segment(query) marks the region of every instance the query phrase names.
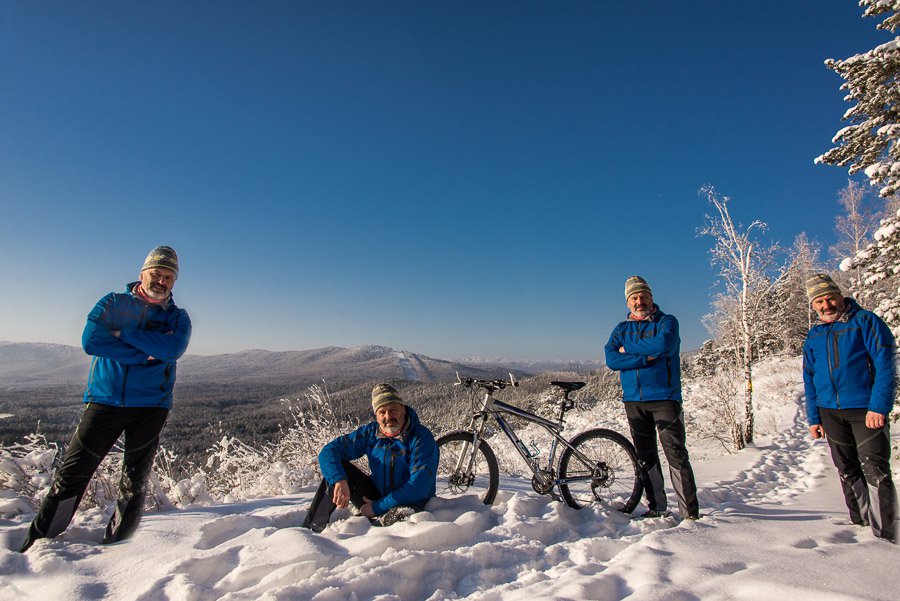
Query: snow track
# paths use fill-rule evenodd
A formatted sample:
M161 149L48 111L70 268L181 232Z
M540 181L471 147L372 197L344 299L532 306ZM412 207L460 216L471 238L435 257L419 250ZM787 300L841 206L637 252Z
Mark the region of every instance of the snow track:
M407 380L416 382L421 380L415 368L412 364L406 352L400 351L395 351L398 362L403 372L403 377Z

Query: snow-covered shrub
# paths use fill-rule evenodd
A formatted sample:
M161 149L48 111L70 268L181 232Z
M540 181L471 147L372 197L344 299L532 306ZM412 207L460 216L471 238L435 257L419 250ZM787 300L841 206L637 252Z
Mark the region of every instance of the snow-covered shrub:
M192 464L185 466L180 466L178 456L170 450L161 446L155 458L153 469L150 476L147 504L148 508L166 509L172 506L183 508L196 504L205 505L211 504L213 500L206 487L206 476L204 472ZM186 472L193 475L180 479L179 475Z
M10 517L36 509L46 492L52 480L55 459L59 450L57 444L48 442L43 434L34 433L25 437L25 441L0 447L0 517Z
M118 497L118 488L121 477L124 453L120 441L113 448L106 456L98 467L89 483L81 502L80 509L95 507L106 509L114 506Z
M246 444L235 438L224 434L211 450L204 473L208 492L214 500L234 501L296 492L302 487L317 481L320 477L317 457L322 447L336 437L353 430L359 421L341 418L326 390L318 385L312 385L301 399L282 399L289 422L282 430L281 438L275 443L258 448Z
M692 411L687 425L692 434L705 439L719 441L727 452L735 452L744 448L744 439L742 435L743 399L739 391L740 375L735 367L723 365L714 373L694 381L685 382L685 397L691 399L692 404L696 409Z

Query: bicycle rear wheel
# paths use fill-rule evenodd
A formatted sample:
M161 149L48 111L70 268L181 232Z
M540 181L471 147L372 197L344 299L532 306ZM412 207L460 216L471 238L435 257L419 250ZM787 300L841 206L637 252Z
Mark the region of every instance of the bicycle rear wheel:
M630 513L639 503L643 489L638 461L633 445L624 436L611 430L593 429L580 434L571 441L571 447L566 449L559 461L560 489L567 504L577 509L598 503L615 510Z
M489 505L493 503L498 489L499 479L498 465L495 455L490 447L484 440L480 440L477 448L473 446L474 433L460 430L447 433L437 439L440 457L438 466L436 495L443 498L452 498L463 495L473 494L478 496L480 500Z

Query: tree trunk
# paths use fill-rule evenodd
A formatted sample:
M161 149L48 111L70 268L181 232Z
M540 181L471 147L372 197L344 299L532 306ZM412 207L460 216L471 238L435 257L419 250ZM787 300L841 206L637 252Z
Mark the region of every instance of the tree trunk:
M744 437L746 444L753 444L754 432L754 416L752 396L753 392L752 377L752 369L748 362L745 368L745 381L746 385L745 392L745 403L744 407L745 411L744 420Z
M752 397L752 360L753 362L751 332L748 315L748 286L745 278L742 290L741 307L741 326L744 349L743 356L743 365L745 385L744 424L744 443L753 445L754 431L754 421Z

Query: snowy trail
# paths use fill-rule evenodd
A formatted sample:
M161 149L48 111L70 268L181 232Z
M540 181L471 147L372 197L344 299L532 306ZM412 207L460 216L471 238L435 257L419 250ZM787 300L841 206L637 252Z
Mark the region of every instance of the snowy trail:
M809 439L802 415L796 369L759 379L761 411L776 413L780 431L759 446L734 455L696 462L703 520L678 523L676 518L634 520L595 508L579 511L534 494L525 478L503 478L496 505L487 507L470 498L432 501L427 510L388 528L372 528L366 520L340 510L322 536L298 528L313 492L243 503L148 514L133 541L106 547L98 545L103 522L98 512L87 512L58 540L38 542L26 556L9 551L21 541L29 515L0 522L0 599L133 600L137 601L348 600L408 601L418 600L619 599L804 600L893 599L900 583L900 548L874 538L868 530L848 524L836 476L825 444Z

